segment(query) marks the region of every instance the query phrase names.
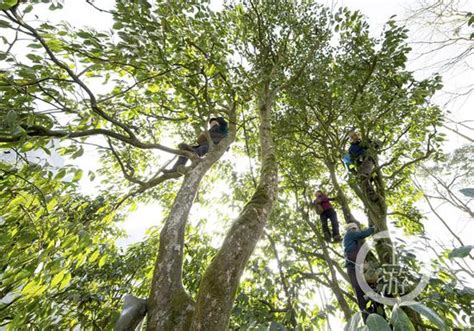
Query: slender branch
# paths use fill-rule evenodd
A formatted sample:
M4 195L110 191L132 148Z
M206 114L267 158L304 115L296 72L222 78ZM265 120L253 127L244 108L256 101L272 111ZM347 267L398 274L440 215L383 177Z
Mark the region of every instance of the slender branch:
M47 207L46 198L44 195L44 194L40 188L30 181L22 176L17 174L17 173L0 169L4 174L11 176L16 177L22 180L30 185L38 192L41 199L40 200L46 212L47 214L48 212Z
M472 143L474 143L474 139L469 137L466 135L460 132L458 131L460 130L456 130L444 124L443 123L443 127L451 131L452 132L456 133L456 134Z
M113 155L119 164L120 167L124 176L124 178L131 182L137 184L142 185L144 184L143 181L142 181L137 178L133 177L133 175L129 174L126 169L120 157L113 146L113 145L110 139L108 137L108 143Z
M37 137L43 137L74 138L91 136L96 135L102 135L119 140L123 142L142 149L157 149L174 154L183 155L191 159L197 158L193 153L187 151L179 150L167 147L160 144L152 143L145 143L140 141L134 137L128 137L116 132L105 129L92 129L80 131L52 130L41 126L35 125L29 126L25 125L21 125L26 132L26 136ZM19 142L24 136L22 135L15 136L0 136L0 142Z
M265 300L261 299L257 300L262 303L268 307L270 313L279 313L286 312L290 309L288 308L276 308L269 302Z
M417 163L424 160L428 159L434 151L431 147L431 141L432 135L429 135L428 138L427 145L427 149L424 155L415 159L412 160L402 165L389 176L386 178L389 180L393 179L396 176L406 168L413 164Z
M45 40L39 34L35 29L23 21L22 17L19 17L16 11L12 11L15 18L15 22L26 29L38 40L45 50L51 60L59 67L66 71L73 81L83 89L89 97L91 109L100 116L106 120L114 124L124 130L128 134L130 138L134 138L136 139L134 134L130 127L123 123L115 119L111 116L107 114L98 107L97 101L95 96L86 84L64 63L59 60L54 53L50 48Z
M458 237L445 221L439 214L434 207L431 202L427 195L423 194L423 197L427 203L433 213L442 223L445 227L458 242L463 246L465 245L459 236ZM415 185L416 185L418 189L422 191L422 187L415 181Z
M153 79L164 75L176 69L169 69L167 70L166 70L156 74L140 80L123 90L117 93L101 99L97 101L97 104L99 104L112 99L123 95L137 86L143 83Z

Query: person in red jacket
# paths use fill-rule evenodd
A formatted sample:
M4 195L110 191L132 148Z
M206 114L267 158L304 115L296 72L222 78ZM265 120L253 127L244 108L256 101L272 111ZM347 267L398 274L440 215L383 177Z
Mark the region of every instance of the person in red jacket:
M331 238L330 232L328 226L328 219L332 220L331 221L332 231L332 238L334 242L341 242L341 237L339 231L339 226L337 216L337 214L331 204L330 201L335 199L327 197L322 191L318 190L316 193L316 198L313 202L313 204L316 208L321 210L320 217L322 223L322 227L325 240L329 242Z

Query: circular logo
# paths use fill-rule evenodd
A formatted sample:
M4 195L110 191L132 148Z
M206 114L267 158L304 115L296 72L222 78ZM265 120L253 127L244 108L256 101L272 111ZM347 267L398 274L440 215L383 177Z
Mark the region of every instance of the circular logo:
M400 304L404 302L413 302L416 297L422 292L427 285L431 276L431 274L426 268L424 273L422 273L421 278L417 285L408 293L398 293L399 281L403 282L402 286L405 286L406 279L400 271L402 267L397 262L397 258L396 254L393 254L392 264L386 264L382 266L387 275L384 275L383 280L389 283L384 285L384 289L395 289L397 293L402 295L391 297L384 296L378 293L368 284L364 275L364 261L370 249L366 241L361 247L357 255L355 268L356 278L358 283L366 295L374 301L387 305L391 305ZM376 233L372 238L375 240L386 239L390 239L389 232L387 231ZM395 248L393 245L392 247L393 251Z

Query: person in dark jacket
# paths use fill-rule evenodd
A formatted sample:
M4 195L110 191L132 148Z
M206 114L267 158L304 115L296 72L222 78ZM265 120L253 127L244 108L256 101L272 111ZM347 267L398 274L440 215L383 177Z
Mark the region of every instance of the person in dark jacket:
M379 198L372 184L372 173L375 167L374 158L369 154L369 150L371 143L367 143L362 141L359 135L356 131L352 131L349 135L351 142L348 152L350 157L350 161L352 168L358 176L363 190L367 195L371 201L377 201Z
M217 144L224 138L228 135L228 125L223 117L219 117L215 118L210 118L209 123L210 127L208 131L210 137L213 143ZM205 132L202 132L197 139L197 145L191 146L181 142L178 146L179 149L186 150L196 153L200 157L204 156L209 150L209 143ZM181 155L171 169L168 170L164 169L163 172L166 173L174 172L178 171L180 166L184 166L189 158Z
M357 281L356 274L356 260L358 252L363 244L363 240L374 233L374 227L370 227L365 230L361 231L356 223L349 223L345 225L346 232L343 239L344 253L346 264L346 268L351 285L356 295L357 302L360 310L361 310L364 321L368 318L369 312L372 312L376 309L373 307L367 307L368 300L364 296L364 292Z
M328 226L328 219L331 219L332 235L333 242L337 242L341 241L341 237L339 233L339 226L336 212L330 202L334 198L330 198L321 191L320 190L316 192L316 198L313 202L313 205L322 210L320 215L320 219L322 224L323 233L325 240L329 242L331 239L331 237Z
M369 145L361 140L360 135L356 131L352 131L349 135L351 142L348 152L352 163L357 167L359 174L366 177L370 176L371 173L374 167L374 163L372 157L368 154Z

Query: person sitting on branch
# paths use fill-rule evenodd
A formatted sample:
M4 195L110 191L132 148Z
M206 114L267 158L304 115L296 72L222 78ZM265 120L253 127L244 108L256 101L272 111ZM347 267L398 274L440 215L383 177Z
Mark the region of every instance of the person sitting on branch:
M209 120L210 127L208 131L210 138L214 144L217 144L224 138L228 135L228 125L223 117L216 117ZM178 146L179 149L184 150L190 151L195 153L201 157L208 153L209 149L209 144L206 132L202 132L197 139L197 145L190 146L190 145L181 142ZM180 155L178 159L171 169L164 169L163 172L165 173L169 173L178 171L182 171L180 167L184 167L188 159L186 156Z
M315 193L316 199L312 203L316 210L316 211L320 216L324 237L327 242L331 242L331 237L328 226L328 219L332 220L331 221L333 242L337 242L341 241L341 237L339 233L339 226L336 212L333 207L330 201L335 200L334 198L330 198L321 191L319 190Z

